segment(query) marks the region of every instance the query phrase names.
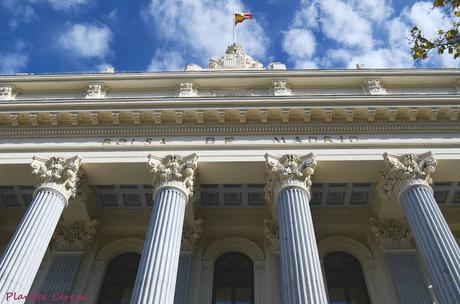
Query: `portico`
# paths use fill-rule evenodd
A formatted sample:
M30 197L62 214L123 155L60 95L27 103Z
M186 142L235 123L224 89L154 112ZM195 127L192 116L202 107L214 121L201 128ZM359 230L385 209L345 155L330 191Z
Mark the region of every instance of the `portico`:
M372 70L316 71L286 70L277 62L264 69L257 65L228 67L238 61L215 61L209 69L190 66L183 72L31 76L0 77L0 85L17 91L0 99L0 246L2 253L0 268L0 303L26 303L25 299L6 298L10 291L19 295L60 294L86 297L87 303L281 304L352 302L369 303L456 303L460 296L460 254L456 239L460 237L460 169L457 80L460 76L458 70Z

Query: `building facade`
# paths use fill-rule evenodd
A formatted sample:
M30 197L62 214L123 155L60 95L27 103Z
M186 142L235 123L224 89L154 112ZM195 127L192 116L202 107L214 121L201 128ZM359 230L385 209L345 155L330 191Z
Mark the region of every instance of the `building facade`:
M38 75L0 76L0 303L47 303L60 302L114 304L124 303L187 304L422 303L460 303L460 122L460 71L456 69L427 69L286 70L283 64L274 62L265 68L236 45L231 45L223 57L211 60L208 69L191 64L183 72Z

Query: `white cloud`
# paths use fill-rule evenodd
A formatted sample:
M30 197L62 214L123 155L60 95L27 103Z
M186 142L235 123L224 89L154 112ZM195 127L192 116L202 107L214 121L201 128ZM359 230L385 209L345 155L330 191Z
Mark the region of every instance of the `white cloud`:
M88 5L94 2L96 0L0 0L0 6L8 11L10 17L8 21L9 26L14 29L21 23L29 23L34 20L38 20L39 18L34 6L45 3L55 10L60 11L70 12L74 10Z
M441 10L433 8L432 1L422 1L416 2L405 8L397 14L391 6L393 0L301 0L300 7L291 25L284 34L283 49L290 57L290 61L295 66L317 64L323 68L338 67L355 68L356 64L364 64L369 68L411 67L415 64L411 55L410 30L414 25L418 26L424 34L431 38L435 36L439 29L445 29L450 27L452 20L444 16ZM424 66L458 67L460 63L448 55L439 56L433 53L428 59L420 64ZM313 53L308 53L305 47L312 44L312 40L317 50ZM305 31L312 33L307 38L303 37ZM294 42L302 40L302 44ZM292 43L287 43L288 39Z
M322 0L319 4L322 13L320 17L320 21L322 25L322 30L326 35L329 38L349 46L355 46L369 48L373 47L372 27L370 22L357 13L352 6L340 0Z
M439 29L448 29L451 25L451 20L446 17L445 19L441 10L437 8L433 10L433 6L432 2L417 2L409 9L404 10L403 16L407 18L409 22L417 26L427 37L431 39L436 37Z
M309 29L303 29L293 28L284 33L283 42L283 49L290 55L294 62L296 68L313 68L317 66L311 59L315 52L316 46L316 40L314 35Z
M52 8L58 11L63 10L67 11L68 10L84 6L93 1L91 0L46 0Z
M199 60L201 64L206 63L210 57L223 55L227 47L232 40L233 11L247 11L240 0L171 0L167 1L159 0L151 0L149 8L144 13L148 22L152 22L155 26L155 31L167 44L175 49L181 49L182 53ZM259 59L265 58L268 44L268 39L258 20L262 20L262 16L255 14L253 20L248 20L237 26L237 42L241 44L249 54Z
M79 57L88 58L103 58L109 54L110 50L110 43L112 39L112 32L107 26L103 25L100 26L92 24L73 24L65 32L60 35L57 39L58 44L65 50L70 52Z
M178 70L183 70L185 66L185 61L181 54L173 50L157 49L147 69L149 71L156 71L173 70L177 71Z
M4 54L0 54L0 74L12 74L20 72L26 67L28 59L26 55L14 53L2 53Z

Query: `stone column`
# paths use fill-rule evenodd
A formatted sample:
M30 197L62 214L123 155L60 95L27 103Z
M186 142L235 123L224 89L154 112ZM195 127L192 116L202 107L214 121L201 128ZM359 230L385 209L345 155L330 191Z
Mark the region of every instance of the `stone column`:
M384 219L370 218L369 221L371 231L377 243L383 252L387 267L388 267L393 283L401 303L406 303L429 304L434 302L431 296L429 288L430 283L426 282L421 268L417 260L413 236L407 224L402 220L391 218Z
M382 178L378 188L382 197L389 199L394 194L403 208L421 256L431 276L439 303L459 303L460 297L460 250L451 231L436 202L430 184L432 183L431 176L434 172L437 163L431 152L421 154L409 154L399 155L384 153L384 166L381 172Z
M267 179L266 189L267 200L276 204L280 237L280 251L282 274L282 280L284 299L283 303L290 304L327 304L327 298L321 268L318 251L309 204L310 196L311 177L316 166L314 155L311 153L301 157L294 155L285 155L278 157L265 154Z
M96 232L96 228L98 221L95 220L86 222L82 221L64 222L58 225L51 241L52 255L51 264L45 278L42 286L40 290L40 294L48 295L48 301L40 301L40 303L53 303L53 294L62 294L67 295L71 294L73 285L78 274L80 264L85 248L93 242ZM30 303L36 303L33 301L27 301Z
M131 302L133 304L173 304L180 252L181 240L186 204L195 191L193 187L198 157L195 153L183 158L176 155L169 155L162 159L149 155L148 165L153 176L154 200L154 205L147 233Z
M179 262L179 266L177 274L177 282L175 290L174 303L177 304L187 304L188 302L190 281L191 274L192 262L193 254L199 241L201 237L203 220L199 219L191 222L185 222L182 233L181 252Z
M81 161L80 157L76 156L68 159L57 157L46 159L34 157L31 166L33 175L38 178L39 182L38 186L34 193L34 197L12 238L0 262L0 303L11 303L14 295L17 300L13 303L23 303L29 291L63 210L67 206L69 198L75 196L80 178L77 174Z

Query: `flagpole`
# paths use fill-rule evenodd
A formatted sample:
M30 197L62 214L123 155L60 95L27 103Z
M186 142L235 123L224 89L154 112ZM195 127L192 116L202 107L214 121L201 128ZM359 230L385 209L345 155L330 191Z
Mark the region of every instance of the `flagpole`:
M235 12L233 12L233 44L237 43L235 42L236 40L236 35L235 28L236 30L235 17Z

